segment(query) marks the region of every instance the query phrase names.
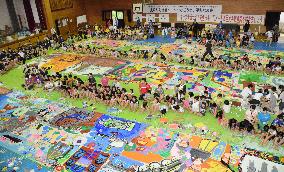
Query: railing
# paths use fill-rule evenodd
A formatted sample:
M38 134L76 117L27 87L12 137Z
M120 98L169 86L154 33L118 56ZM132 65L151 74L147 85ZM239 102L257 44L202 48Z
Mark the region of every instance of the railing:
M15 49L23 45L28 44L34 44L38 41L42 41L44 38L48 36L48 32L46 31L39 34L36 34L31 36L23 37L25 38L15 40L7 43L1 44L0 45L0 50L7 50L8 48Z

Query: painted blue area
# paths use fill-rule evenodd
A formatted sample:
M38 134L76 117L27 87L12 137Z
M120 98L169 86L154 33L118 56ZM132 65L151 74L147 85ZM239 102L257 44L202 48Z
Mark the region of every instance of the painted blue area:
M213 76L218 78L221 79L221 77L227 76L226 77L230 78L234 75L233 74L227 71L217 70L218 71L214 71Z
M97 133L111 137L114 135L118 138L123 139L131 139L137 136L141 130L145 129L146 128L146 124L139 123L134 121L130 121L125 119L107 115L102 115L96 122L94 127L92 130L92 131L96 131ZM122 124L123 123L125 123L126 124L121 126L124 127L119 129L111 126L109 126L103 125L109 123L105 121L112 121L112 120L116 121ZM132 130L128 131L129 127L128 125L127 127L127 123L133 123L135 124Z
M112 161L111 162L112 165L116 166L120 166L122 163L124 168L129 168L133 166L142 166L143 164L143 163L133 160L123 156L116 156L118 157L113 157Z
M284 43L272 43L271 47L270 45L269 47L266 42L255 42L254 47L253 49L258 50L276 51L284 51ZM154 43L173 43L178 39L167 37L169 38L165 38L161 36L155 36L154 38L150 38L146 40L138 41L132 41L136 44ZM195 41L194 38L193 40ZM181 53L176 53L179 54Z
M258 50L262 50L275 51L284 51L284 43L272 43L272 45L270 46L266 45L268 44L264 42L255 42L254 49Z
M7 103L7 101L9 97L6 95L0 95L0 109L4 109L3 108Z
M18 170L15 171L19 172L23 172L26 170L28 171L33 170L37 172L45 172L50 171L45 167L41 167L41 169L39 169L39 165L36 163L30 160L11 151L4 147L0 146L0 171L5 171L5 169L9 172L13 170L13 168L18 167Z

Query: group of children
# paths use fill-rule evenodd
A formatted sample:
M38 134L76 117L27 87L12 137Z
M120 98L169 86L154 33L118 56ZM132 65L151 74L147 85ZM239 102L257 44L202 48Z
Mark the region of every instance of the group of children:
M262 58L259 57L255 58L250 58L248 54L246 54L237 57L233 57L229 54L225 53L221 55L216 54L212 56L208 55L204 56L200 53L204 50L199 49L192 53L196 54L186 58L183 54L175 54L171 52L167 54L161 52L156 49L152 51L146 50L132 50L128 51L118 50L113 50L112 48L94 47L96 46L91 47L90 45L74 45L74 39L70 38L69 43L64 44L62 48L66 51L73 52L89 54L93 54L98 57L109 58L119 58L132 60L141 59L152 61L169 62L179 63L181 64L201 67L210 68L216 68L224 70L245 70L265 72L271 74L279 75L284 74L284 66L282 62L280 57L273 57L269 58L268 62L263 62Z
M3 73L14 67L18 64L20 63L25 64L27 60L29 60L33 58L41 57L46 55L49 48L52 47L54 48L57 47L64 41L62 37L57 35L53 35L55 36L51 36L44 38L44 40L36 42L33 46L33 44L23 45L17 48L18 49L14 49L8 48L10 49L0 51L0 73Z
M215 46L219 46L229 48L235 47L240 48L240 47L247 48L253 48L254 46L255 38L254 34L250 32L246 32L243 34L238 34L233 32L232 30L226 31L223 29L214 29L212 32L210 29L206 29L204 28L201 33L201 34L196 37L196 41L200 44L201 44L205 45L207 40L211 40L213 45ZM189 38L188 37L188 42L192 42L192 39L191 34Z
M123 109L127 108L133 111L140 111L144 113L148 113L147 120L157 116L159 117L164 115L170 110L180 113L189 112L200 116L213 115L221 126L249 134L259 134L263 139L262 144L266 144L269 140L273 140L275 146L283 145L283 131L284 123L283 119L284 101L284 90L282 85L279 88L273 87L269 90L265 89L263 93L259 92L255 93L251 92L245 89L251 89L252 87L245 88L241 95L246 104L242 104L242 108L247 109L244 120L238 121L234 118L230 118L226 115L231 112L232 103L228 100L224 100L224 95L219 94L215 97L211 97L211 94L207 87L200 89L199 93L187 92L186 83L181 79L174 88L173 93L166 94L165 90L161 84L156 87L152 87L145 79L142 79L139 85L140 94L137 96L131 88L129 91L120 84L119 78L115 79L112 82L107 76L103 76L99 83L92 73L88 74L88 80L84 81L79 77L71 74L63 75L59 73L52 74L48 69L42 69L35 65L27 65L24 70L25 76L25 83L23 86L28 89L32 89L36 86L43 86L45 90L50 91L56 90L60 91L65 95L74 98L87 99L104 104L110 107L118 106ZM269 127L268 121L264 122L259 119L261 115L271 115L278 114L278 116ZM273 104L276 95L276 105L266 106L267 102ZM276 133L271 131L276 124ZM271 109L271 106L279 108Z
M91 37L112 39L115 40L144 40L149 38L151 30L148 27L138 26L133 27L127 26L123 28L119 28L109 27L105 28L101 26L97 25L93 25L95 26L88 26L88 28L86 29L82 29L79 34L80 36L89 38Z

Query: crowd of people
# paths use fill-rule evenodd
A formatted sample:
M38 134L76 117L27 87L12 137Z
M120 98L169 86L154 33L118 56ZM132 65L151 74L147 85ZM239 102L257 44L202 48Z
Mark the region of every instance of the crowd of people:
M215 98L211 98L208 88L204 87L204 90L197 95L186 90L185 82L181 81L176 86L172 95L167 95L162 85L160 85L156 88L151 88L150 84L144 78L139 85L140 95L135 95L133 91L122 87L118 79L111 82L105 75L98 84L93 74L89 74L88 81L84 81L78 77L70 74L63 76L57 72L55 75L48 75L48 72L43 69L39 69L36 65L32 67L25 70L27 83L24 87L31 88L39 84L44 85L44 89L51 91L55 89L59 90L64 94L69 96L72 98L87 98L96 102L99 102L111 107L114 106L118 106L122 108L128 108L134 111L149 112L148 119L158 114L157 116L161 116L167 113L170 109L178 113L189 112L202 116L208 115L208 112L215 116L220 125L227 126L233 130L238 130L242 132L254 134L260 134L264 139L263 144L267 143L267 138L271 139L269 130L267 128L276 127L277 131L274 138L274 144L279 146L283 144L283 136L281 140L281 134L283 135L283 115L284 90L282 85L278 88L274 87L252 94L245 93L253 87L245 88L242 94L242 99L247 100L247 104L242 104L243 108L247 109L245 115L245 119L238 122L235 118L230 119L225 115L231 112L232 103L228 100L223 101L224 95L220 94ZM272 116L272 114L279 114L270 126L266 125L266 123L258 119L261 115Z
M224 70L244 70L257 71L264 72L270 74L280 75L284 74L284 66L280 57L271 57L268 61L268 63L264 63L262 59L259 57L255 59L250 58L249 54L245 54L241 56L232 56L226 53L220 54L213 52L215 47L210 40L205 45L205 54L201 54L203 50L196 48L192 53L191 57L186 57L182 54L175 54L171 52L167 54L163 53L156 49L152 51L146 50L132 50L127 51L121 50L116 50L100 47L91 47L90 45L74 44L78 38L76 37L69 37L65 44L64 43L62 47L64 51L82 53L88 54L92 54L98 57L109 58L119 58L132 60L135 59L141 59L153 61L168 62L178 63L186 65L203 67L208 68L216 68Z
M13 49L9 48L10 49L0 51L0 73L3 73L14 67L18 64L25 64L27 60L29 60L33 58L45 56L47 53L48 49L52 47L53 48L59 47L59 46L64 41L62 37L57 35L52 35L54 36L46 37L44 40L36 42L35 44L31 44L19 46L17 49Z
M160 117L166 114L170 110L179 113L189 112L201 116L213 115L218 123L223 126L229 128L233 131L237 131L246 134L252 134L259 135L263 139L261 144L267 144L268 140L272 140L276 148L284 143L283 133L284 123L283 117L284 113L284 87L282 86L263 89L253 92L253 86L250 85L241 92L241 108L245 110L245 119L238 121L234 118L230 118L228 114L231 112L232 102L226 99L226 95L220 93L213 98L206 85L198 93L188 92L185 81L180 80L174 88L173 93L167 94L165 89L162 84L154 88L147 82L146 78L142 79L139 84L139 94L135 94L133 89L128 90L121 85L119 78L111 80L106 76L103 76L99 83L91 72L88 76L88 79L84 81L80 77L70 74L52 73L47 69L38 68L37 64L26 65L24 70L25 78L25 84L22 86L27 89L32 89L36 87L42 87L48 91L58 90L64 95L74 99L78 98L83 99L88 99L95 103L100 103L110 107L119 107L122 109L129 109L133 111L139 111L148 114L147 119L151 119L155 117ZM270 124L267 122L275 115L278 117ZM85 101L83 106L87 107Z
M86 37L91 37L104 38L116 40L145 40L151 37L154 33L152 27L148 26L137 26L137 25L133 27L129 26L126 26L122 28L118 28L113 26L108 27L104 27L99 25L89 26L89 25L85 27L80 29L79 34L80 35L82 35Z

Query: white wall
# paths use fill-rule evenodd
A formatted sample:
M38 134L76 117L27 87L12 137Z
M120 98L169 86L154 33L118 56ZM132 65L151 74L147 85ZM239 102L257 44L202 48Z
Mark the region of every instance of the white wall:
M284 23L284 12L281 12L280 19L280 23Z
M40 23L40 22L37 10L36 3L35 5L35 0L30 0L32 10L35 22L36 23Z
M23 2L23 0L13 0L16 13L17 13L17 17L20 25L19 17L18 16L22 17L21 18L22 24L23 27L27 27L28 29L28 24L26 16L24 7Z
M7 7L6 0L0 0L0 30L4 30L6 24L7 25L10 27L12 27L12 26L9 14Z

